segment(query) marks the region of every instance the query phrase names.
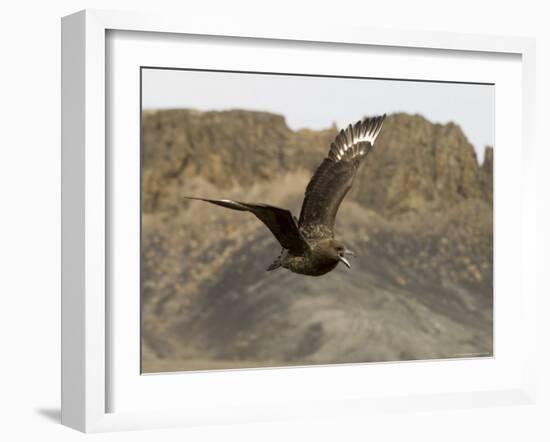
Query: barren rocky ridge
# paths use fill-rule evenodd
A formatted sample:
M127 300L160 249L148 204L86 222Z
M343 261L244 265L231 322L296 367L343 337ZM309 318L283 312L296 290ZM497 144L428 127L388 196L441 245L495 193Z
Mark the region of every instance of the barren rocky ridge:
M434 124L419 115L396 114L388 116L373 152L367 159L340 210L337 221L337 236L356 252L352 271L340 267L321 278L309 278L283 271L264 271L279 251L279 246L264 226L251 215L183 199L190 195L264 202L287 207L298 215L305 186L336 133L335 127L320 131L288 129L283 116L250 111L200 112L189 110L144 111L142 119L142 343L144 372L156 371L423 359L492 354L492 172L493 150L488 147L480 166L473 148L457 124Z

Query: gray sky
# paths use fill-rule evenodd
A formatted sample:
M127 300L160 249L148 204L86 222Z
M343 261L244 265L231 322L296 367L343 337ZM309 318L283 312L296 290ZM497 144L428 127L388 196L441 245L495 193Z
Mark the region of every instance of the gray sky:
M419 82L388 80L330 78L275 75L152 69L144 69L142 73L142 100L144 109L189 108L206 111L215 110L240 109L266 111L284 115L289 127L295 130L301 128L317 129L330 127L334 121L340 128L367 115L398 112L419 113L433 122L445 123L451 121L459 124L476 150L480 162L483 158L483 150L486 145L494 146L494 86L486 85Z

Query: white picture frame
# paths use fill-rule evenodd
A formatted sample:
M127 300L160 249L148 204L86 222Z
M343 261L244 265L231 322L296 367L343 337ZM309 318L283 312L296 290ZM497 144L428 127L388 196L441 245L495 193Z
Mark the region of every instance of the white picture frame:
M168 17L122 12L87 10L62 18L62 424L87 432L235 422L359 414L372 412L532 403L535 399L536 385L534 372L536 299L535 292L535 183L534 170L535 48L533 39L406 31L396 31L338 26L309 26L215 23L190 17ZM109 134L105 125L110 117L109 100L111 73L107 68L110 63L107 36L112 31L124 33L139 32L143 35L200 36L282 42L288 47L298 43L348 45L409 50L428 50L434 58L447 54L469 54L480 60L492 54L515 57L519 62L518 90L508 91L520 101L509 117L521 115L521 122L510 135L521 144L521 169L514 178L518 196L508 204L520 204L516 222L502 228L517 236L515 257L508 257L508 265L518 270L513 283L520 291L508 306L520 312L516 322L521 349L514 362L500 368L502 376L494 385L460 383L460 389L449 388L456 380L441 379L431 391L402 391L397 381L395 390L382 389L372 396L359 389L352 395L352 380L372 370L383 372L382 376L413 376L415 371L423 379L439 372L437 360L430 365L400 364L357 365L308 369L301 368L228 371L208 375L186 374L191 392L187 402L202 396L196 407L164 407L157 402L173 387L179 375L156 375L156 381L149 377L140 394L158 394L156 407L113 408L109 398L113 389L114 358L110 341L117 318L111 310L110 290L113 276L109 253L114 230L108 228L114 200L109 183ZM452 361L445 363L446 376L464 370L491 376L496 363L491 361L485 366ZM304 389L293 395L277 395L265 385L267 381L276 387L297 381ZM224 386L230 382L240 387L214 392L210 385ZM336 378L350 379L335 388L330 388ZM137 384L129 384L117 394L128 394ZM505 161L496 166L496 175L505 172ZM317 392L314 388L324 380L326 391ZM265 393L261 401L257 392L263 385ZM506 141L497 134L497 148ZM127 378L139 380L135 369ZM495 184L495 194L499 193L498 179ZM126 403L137 400L129 395Z

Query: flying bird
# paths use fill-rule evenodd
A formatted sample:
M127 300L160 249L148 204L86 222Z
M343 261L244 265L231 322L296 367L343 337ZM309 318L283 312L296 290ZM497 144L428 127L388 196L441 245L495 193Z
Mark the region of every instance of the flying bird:
M267 204L243 202L225 199L220 200L192 197L187 198L204 201L234 210L250 212L266 225L281 245L282 252L266 270L271 271L282 267L299 274L314 276L319 276L330 272L341 262L349 268L352 266L346 257L354 255L339 240L334 239L334 227L336 215L340 204L351 187L358 169L371 150L385 120L385 114L378 117L368 118L342 129L331 144L327 157L322 162L307 185L299 219L295 218L289 210Z

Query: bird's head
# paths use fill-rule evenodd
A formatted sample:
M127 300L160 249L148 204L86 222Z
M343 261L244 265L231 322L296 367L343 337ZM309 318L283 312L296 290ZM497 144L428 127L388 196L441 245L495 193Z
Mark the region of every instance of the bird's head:
M351 270L351 265L346 256L354 256L354 252L348 249L340 242L336 240L331 240L329 245L329 249L331 254L334 259L339 261L346 265Z

